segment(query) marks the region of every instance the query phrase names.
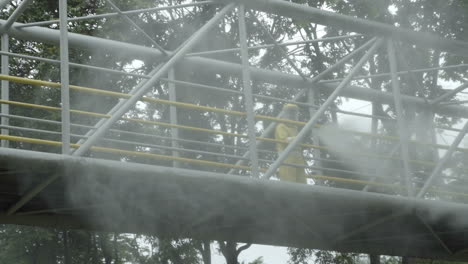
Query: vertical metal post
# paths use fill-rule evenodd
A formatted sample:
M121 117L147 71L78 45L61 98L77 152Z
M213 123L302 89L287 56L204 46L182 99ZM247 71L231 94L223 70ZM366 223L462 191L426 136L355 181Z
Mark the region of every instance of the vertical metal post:
M327 99L324 103L311 118L305 125L299 133L293 140L279 156L275 162L271 165L265 174L262 178L267 179L271 177L279 167L293 149L297 147L297 146L309 132L312 127L313 127L320 117L326 110L329 106L333 104L335 100L339 95L342 90L348 85L351 80L361 69L361 68L380 46L384 40L380 39L375 42L365 55L359 60L349 73L333 92Z
M61 78L61 91L62 113L62 154L70 154L70 105L69 82L69 65L68 42L68 32L67 9L67 0L59 0L59 8L60 30L60 58L61 62L60 66Z
M169 70L168 75L168 79L171 80L168 84L169 92L169 100L172 101L177 101L176 96L176 90L175 83L171 81L175 80L175 72L174 68L173 68ZM179 139L179 132L178 128L172 126L171 131L171 139L172 137L171 146L174 148L179 148L179 142L176 140ZM169 109L170 113L170 123L173 124L177 125L178 123L177 113L177 109L175 105L170 105ZM177 150L173 150L172 153L173 156L178 157L180 156L180 154ZM173 161L173 167L180 167L180 163L177 161Z
M258 156L256 138L256 132L254 114L254 106L251 83L251 78L249 68L249 59L247 43L247 36L245 18L245 6L241 4L238 9L239 28L240 46L241 50L242 70L243 87L244 95L245 109L247 113L248 133L249 145L249 149L251 161L251 175L254 177L259 177L259 171Z
M389 58L390 69L391 73L391 78L397 121L398 131L399 129L400 145L401 145L400 150L403 161L403 167L405 175L406 186L408 194L410 197L414 196L411 175L411 170L409 162L409 142L408 133L407 129L404 115L399 82L397 73L397 66L395 50L392 41L388 39L387 44L387 50Z
M430 138L431 142L433 145L437 144L436 128L434 120L435 116L435 115L434 111L430 110L426 110L430 113L428 113L428 118L427 122L429 122L430 126ZM439 151L437 147L432 147L432 154L433 160L434 162L438 162L439 158Z
M5 33L10 29L13 24L19 17L27 8L33 1L31 0L23 0L19 6L18 6L5 23L1 29L3 32L4 33Z
M455 139L453 143L452 143L447 151L442 158L437 164L429 178L427 180L423 187L417 195L416 197L418 198L422 198L422 197L427 191L432 184L438 174L441 173L444 168L446 163L451 159L453 153L454 153L458 146L461 142L468 131L468 121L467 121L464 126Z
M311 105L315 105L318 101L316 95L316 89L312 88L309 88L308 91L307 99L309 104ZM321 159L321 151L319 148L315 148L314 150L313 148L314 164L317 168L318 167L322 168L321 162L320 157ZM314 144L319 146L320 144L319 138L315 132L313 128L312 130L312 134L313 142ZM316 111L315 107L310 106L309 109L309 113L310 117L315 116L313 115L317 112ZM316 170L318 175L319 174L323 174L322 170L320 169L321 170Z
M5 80L1 80L1 100L9 100L9 81ZM1 73L5 75L9 75L9 57L2 54L1 59ZM9 52L9 38L8 34L2 34L1 41L1 50L5 52ZM9 105L5 104L1 104L1 113L5 115L9 115ZM1 119L1 126L9 126L9 118L2 116ZM5 140L1 140L1 147L9 147L9 141ZM9 135L9 130L7 129L1 129L1 135Z

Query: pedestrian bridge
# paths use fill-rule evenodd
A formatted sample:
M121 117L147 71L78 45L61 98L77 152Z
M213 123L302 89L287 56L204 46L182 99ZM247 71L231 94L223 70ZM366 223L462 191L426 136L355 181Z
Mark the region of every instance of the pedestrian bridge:
M115 13L68 18L68 23L119 16L152 45L142 45L68 32L66 27L48 26L67 23L64 9L60 10L61 20L21 23L15 22L31 1L24 0L8 20L0 20L2 66L0 176L0 223L49 227L152 234L162 237L219 240L375 254L464 261L468 261L468 193L466 159L468 151L461 143L468 129L468 108L461 104L466 83L459 83L457 88L445 87L441 94L420 95L427 82L419 73L430 73L438 77L444 71L454 71L464 76L467 64L442 65L426 68L415 68L407 64L405 50L421 49L465 57L468 43L351 17L279 0L196 1L179 5L123 11L114 5ZM137 15L186 8L196 13L199 6L212 5L216 13L177 47L163 47L140 27ZM269 33L268 24L244 10L287 17L342 28L347 34L280 43ZM326 66L319 74L305 74L306 67L300 67L290 54L292 49L312 44L328 49L327 43L344 41L354 50ZM198 46L228 15L236 15L239 46L215 50L197 50ZM305 165L287 164L306 170L310 184L279 182L274 175L290 153L299 147L304 149ZM83 52L100 51L112 58L122 58L128 67L146 62L145 68L134 71L113 67L96 66L91 55L89 64L74 63L67 47ZM14 52L7 46L13 39L61 46L60 60ZM288 72L260 68L249 51L272 49L281 53L288 63ZM60 71L60 78L16 73L12 60L37 62ZM273 133L278 122L298 127L300 132L289 141L278 140ZM264 30L265 43L249 42L245 23L252 23ZM300 121L286 119L281 109L283 104L297 104L300 109ZM74 79L70 72L83 69L83 76L99 74L100 85L92 86L86 78ZM214 92L230 98L225 104L209 101ZM239 55L238 63L215 56L225 53ZM388 62L383 71L370 72L371 64ZM225 86L204 79L219 80L220 76L230 77ZM273 146L278 143L289 144L283 152L276 153ZM195 100L190 96L202 91L210 98ZM348 127L343 120L349 120L365 128ZM442 133L451 133L452 139L442 142ZM358 111L355 104L365 102L365 111ZM381 80L379 88L365 80ZM443 123L442 118L461 121Z
M225 240L281 246L313 248L342 251L441 259L462 260L467 259L468 233L468 206L461 204L426 200L340 189L263 180L190 170L61 155L9 149L0 149L2 171L0 205L4 210L12 204L31 186L35 186L52 174L57 174L61 177L27 203L16 214L0 216L1 223L52 227L153 234L163 237L189 237L213 240Z

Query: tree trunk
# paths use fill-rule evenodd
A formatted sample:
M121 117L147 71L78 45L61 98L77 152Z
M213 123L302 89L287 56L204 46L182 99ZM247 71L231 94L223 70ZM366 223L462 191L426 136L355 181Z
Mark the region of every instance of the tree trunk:
M69 231L65 230L63 232L64 250L64 264L71 264L70 253L69 237L68 232Z
M237 244L234 242L223 242L221 241L219 242L221 251L226 260L226 264L238 264L238 260L237 258L238 256L237 251L237 247L236 249Z
M415 264L417 262L415 258L407 257L402 257L402 259L401 263L404 264Z
M370 264L380 264L380 255L374 255L370 254L369 256L370 262Z
M107 235L101 234L97 236L99 236L99 241L102 252L104 259L104 263L107 264L111 264L112 262L112 254L109 247L108 243L108 239Z
M209 240L205 240L207 241L200 242L197 247L197 248L202 256L203 263L206 264L211 264L211 253L210 242Z

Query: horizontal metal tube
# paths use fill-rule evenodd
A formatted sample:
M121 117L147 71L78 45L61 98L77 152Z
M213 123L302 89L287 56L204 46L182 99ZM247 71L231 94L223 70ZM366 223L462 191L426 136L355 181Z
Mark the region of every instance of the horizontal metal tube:
M78 68L82 68L101 71L109 73L117 74L131 76L135 77L148 79L150 76L146 75L130 73L128 72L116 70L100 67L75 63L69 63L70 66ZM1 56L2 55L6 55L14 57L22 58L41 61L56 64L60 64L60 61L58 60L51 59L34 56L21 54L14 53L10 52L6 52L0 51Z
M402 75L406 75L410 74L428 72L435 71L439 71L448 69L463 68L468 68L468 64L456 64L458 65L453 65L437 67L426 68L416 69L401 71L395 72L398 76ZM351 79L353 80L374 79L385 78L389 78L391 77L391 73L379 73L381 74L376 74L361 76L357 76ZM339 82L344 79L342 78L337 78L339 79L325 80L321 81L321 83L332 83Z
M221 148L228 148L233 149L248 150L247 147L227 145L215 143L198 141L183 139L178 138L177 141L182 142L194 144L198 144L206 146L211 146ZM173 140L171 137L157 136L159 135L140 133L115 129L111 129L110 132L118 134L125 134L134 136L138 136L147 137L170 141ZM23 116L11 115L1 114L0 112L0 117L4 116L13 119L17 119L52 124L60 126L62 122L58 121L48 120L36 118L27 117ZM327 161L334 163L342 163L343 161L332 159L320 158L316 158L312 157L311 160ZM85 125L71 123L71 126L80 128L93 129L93 127ZM277 152L266 150L259 150L260 153L276 155ZM75 136L80 136L76 134L72 134ZM379 159L379 156L374 158ZM380 159L384 159L382 156ZM267 161L266 159L262 161Z
M307 44L323 42L329 42L358 37L362 37L364 35L358 34L341 36L322 38L310 40L298 41L290 42L286 42L275 44L271 44L251 46L246 49L251 50L273 48L277 46L283 47L287 46ZM239 52L241 48L232 48L230 49L214 50L210 51L196 52L187 54L187 56L198 56L218 54L235 52Z
M311 166L296 164L287 163L283 163L283 165L299 168L309 169L326 170L345 173L350 174L354 174L360 176L365 176L373 178L386 178L386 175L378 175L359 172L358 171L346 170L320 166ZM188 149L167 147L159 145L147 144L139 142L128 141L120 140L105 138L104 141L125 144L158 148L162 148L170 150L174 149L182 151L199 153L196 151ZM37 129L34 129L21 127L11 126L0 126L0 128L8 128L12 130L20 130L34 132L49 134L60 136L62 134L59 132ZM449 186L441 186L445 189L456 191L462 191L464 188L452 188ZM204 152L199 152L201 154L215 155L220 156L218 153ZM85 138L87 136L72 134L73 136L81 138ZM273 162L270 160L259 159L264 163L268 163ZM339 179L348 180L342 177L335 177L339 182ZM321 177L331 177L324 175L318 175ZM452 177L442 177L448 179L452 179ZM233 158L239 159L240 157L236 156ZM335 160L328 160L331 161L342 162ZM356 179L361 181L364 179ZM220 155L223 156L229 156L227 155ZM315 160L313 157L311 160ZM423 182L422 180L417 182Z
M106 142L124 144L138 146L149 147L157 149L175 150L180 151L199 154L213 155L218 157L222 157L239 159L243 159L241 156L224 154L220 154L219 152L212 152L195 150L191 149L181 148L176 148L162 145L158 145L133 141L121 140L109 138L103 138L102 140ZM38 129L28 128L24 127L12 126L0 125L0 128L4 128L14 130L18 130L32 132L61 136L63 134L60 132L53 131ZM78 138L88 138L88 136L75 134L70 134L70 136ZM264 160L267 161L269 160Z
M127 15L143 13L160 11L174 9L189 7L204 5L214 3L211 1L200 1L200 2L177 5L160 7L140 9L136 10L124 11L121 13ZM98 19L112 17L119 16L120 14L116 12L112 13L102 14L79 17L71 18L68 19L69 22L88 20L91 19ZM20 28L49 25L59 23L59 20L52 20L48 21L35 22L14 26Z
M139 142L132 141L120 140L108 138L101 139L106 142L124 144L130 145L137 146L149 147L159 149L174 150L193 153L199 154L214 155L220 157L224 157L238 159L247 160L250 158L244 158L240 156L223 154L211 152L203 151L199 151L190 149L169 147L170 146L157 145ZM319 169L352 174L356 174L361 176L376 177L377 175L370 174L353 171L351 170L339 169L324 167L310 166L298 164L292 164L286 162L282 164L289 166L298 168ZM18 130L39 133L61 136L60 132L29 128L13 126L8 126L0 125L0 128L7 128L13 130ZM87 136L74 134L71 134L71 136L79 138L87 138ZM259 159L259 161L268 163L272 162L272 160Z
M164 57L157 49L126 43L94 37L70 33L69 35L70 47L96 50L97 47L103 52L108 52L122 56L121 50L125 50L127 55L136 58L160 60ZM182 64L187 67L196 69L202 72L222 73L240 76L241 71L241 65L233 63L210 59L197 57L189 57L184 59ZM252 80L295 87L304 87L304 82L300 76L255 68L251 67ZM39 41L47 43L58 44L59 38L59 32L56 30L38 27L26 28L19 30L12 27L9 33L12 37L26 40ZM349 85L343 92L342 96L362 100L383 103L392 103L393 99L392 94L390 93ZM468 107L456 106L439 105L433 108L437 113L448 114L455 116L459 116L468 117ZM424 99L412 96L402 95L404 104L411 104L416 107L427 107L427 103ZM325 90L332 91L336 88L336 84L323 84L319 86ZM0 20L0 25L4 24L5 20ZM19 25L19 23L15 23L14 26Z
M178 141L187 143L205 145L216 147L223 148L237 149L244 150L248 150L247 147L238 146L234 146L222 144L208 142L204 142L184 139L177 139ZM159 136L158 135L141 133L128 131L113 129L108 130L114 133L121 134L125 134L129 135L146 137L155 138L162 140L169 140L167 141L173 140L169 137ZM6 117L14 119L21 119L30 121L46 123L50 124L61 125L61 122L59 121L48 120L28 117L2 114L0 112L0 116ZM94 129L94 127L85 125L71 123L71 127L76 127L90 129ZM264 150L259 151L272 154L277 152L268 151Z
M216 0L224 3L228 2L243 3L246 7L261 11L295 19L304 19L309 22L323 25L334 26L348 31L387 37L397 40L407 41L411 43L416 44L422 47L437 49L450 52L467 58L468 43L461 41L447 39L433 34L418 32L403 28L396 27L392 25L374 21L348 16L333 12L311 7L307 5L280 0Z

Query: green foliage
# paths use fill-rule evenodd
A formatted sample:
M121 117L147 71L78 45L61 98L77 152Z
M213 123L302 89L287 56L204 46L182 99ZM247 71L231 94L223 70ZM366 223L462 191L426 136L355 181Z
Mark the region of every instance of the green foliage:
M242 264L265 264L264 259L263 261L263 257L258 257L257 259L253 260L254 261L248 263L242 262Z
M30 263L49 258L50 262L63 263L66 258L72 263L202 263L193 241L181 240L160 240L151 236L137 236L3 226L0 230L0 263ZM336 12L427 32L433 32L452 39L467 40L468 6L467 1L391 0L370 1L366 0L294 0L293 2ZM179 9L155 13L144 13L131 16L146 33L168 50L174 50L216 13L215 4L189 9ZM278 42L300 38L306 40L343 34L344 30L332 26L322 27L305 20L293 19L253 11L247 15L249 45L266 44L271 43L267 35L251 16L256 16ZM314 77L367 40L358 38L335 42L313 43L290 52L289 56L296 61L305 75ZM70 62L90 64L115 70L146 74L156 66L151 58L128 58L123 50L119 55L102 50L70 48ZM69 24L71 32L78 33L148 46L153 45L144 36L119 17L87 21L76 21ZM244 98L236 93L224 93L185 85L177 86L177 101L222 108L227 110L244 111ZM246 132L246 121L238 117L185 109L178 109L179 124L236 133ZM72 84L120 92L129 92L141 79L134 77L122 77L114 74L72 67L70 80ZM194 48L192 52L237 47L239 39L236 13L229 15ZM437 78L459 81L466 77L466 72L448 70L438 77L430 74L413 76L422 87L417 88L411 78L402 78L402 89L405 94L433 98L445 92L438 84ZM443 52L415 49L412 45L400 44L404 54L400 67L430 67L437 64L447 65L466 62L466 58L451 55ZM241 86L239 76L215 75L182 65L176 65L176 79L234 90ZM11 84L11 100L59 107L60 89L25 85ZM21 59L10 59L10 75L59 82L59 68L48 63ZM348 264L362 262L362 256L314 250L289 249L292 264L316 262L323 264L333 263ZM114 98L71 92L72 109L106 113L118 100ZM294 74L294 70L287 62L278 48L263 52L255 51L251 53L251 62L254 66ZM18 22L29 22L56 19L58 15L58 2L50 0L34 1ZM54 45L11 39L11 52L57 59L60 51ZM114 11L102 0L68 0L70 17ZM165 122L169 121L169 107L144 103L142 107L132 109L126 116ZM246 147L248 142L231 137L181 130L179 135L184 139ZM254 82L253 89L256 94L290 99L302 88ZM123 130L169 137L171 129L125 121L121 121L115 127ZM380 50L360 74L371 74L389 71L385 50ZM11 106L12 114L60 121L60 112L32 111L26 108ZM183 142L180 147L217 153L242 155L242 151ZM136 9L155 6L155 0L117 0L115 4L123 10ZM283 103L259 100L257 114L276 116L280 111ZM102 142L102 146L123 148L129 150L143 150L159 154L171 155L171 150ZM12 120L12 125L60 132L59 126L22 120ZM232 163L237 160L213 155L188 153L181 153L186 158ZM460 178L467 173L463 164L467 156L458 152L453 160L453 175ZM60 141L60 136L13 130L12 135ZM357 82L362 86L390 92L391 86L387 80ZM168 99L168 83L162 82L153 87L148 96ZM11 142L14 148L59 152L58 148ZM168 161L123 156L124 160L160 165L171 165ZM391 118L395 116L393 106L376 105L376 114ZM141 143L170 146L170 140L143 137L138 139ZM95 125L96 118L73 115L72 122L85 125ZM206 57L231 62L239 62L239 54L211 55ZM380 128L386 135L396 135L395 122L386 122ZM186 168L225 172L225 168L215 168L198 165L182 164ZM109 137L124 140L134 139L134 135L112 132ZM406 113L411 121L416 121L422 114L408 107ZM441 124L453 124L459 120L439 115L436 120ZM328 111L320 123L326 123L337 119L336 114ZM344 77L347 67L329 75L328 79ZM428 167L416 167L422 181L429 171ZM157 1L158 5L186 3L182 0ZM392 144L382 143L378 145L383 153L388 153ZM324 182L325 185L346 188L363 187ZM0 16L6 19L15 9L8 6ZM327 98L329 92L321 91L317 105ZM427 150L413 149L414 156L427 154ZM335 169L344 169L348 167L334 163L329 166ZM354 177L328 171L328 176ZM301 116L303 120L309 117L306 109L302 109ZM87 130L74 128L73 133L83 134ZM332 153L324 153L322 158L335 158ZM261 154L260 158L271 159L271 154ZM389 12L390 5L397 11L394 15ZM100 158L117 158L110 155L101 155ZM456 179L451 185L459 184L462 179ZM395 263L395 259L388 258L386 263ZM259 258L252 263L259 264L264 262ZM135 61L143 66L134 69ZM47 27L57 29L58 25L54 24ZM371 142L360 141L366 146ZM237 245L231 245L235 252Z

